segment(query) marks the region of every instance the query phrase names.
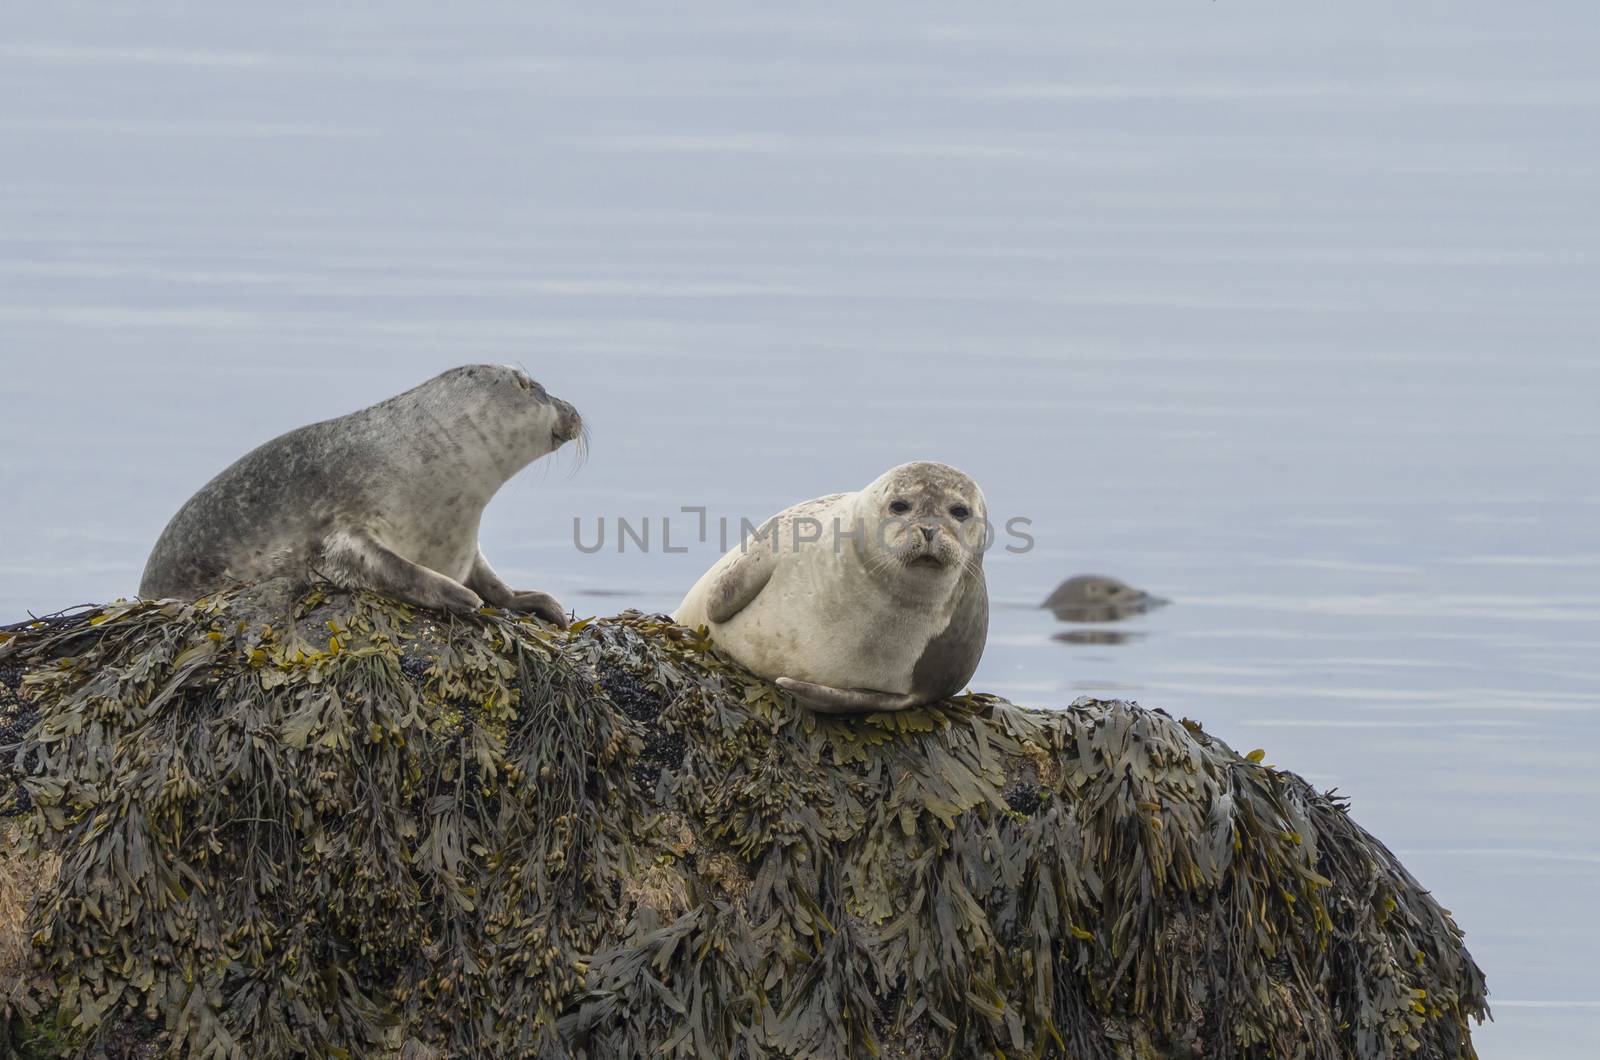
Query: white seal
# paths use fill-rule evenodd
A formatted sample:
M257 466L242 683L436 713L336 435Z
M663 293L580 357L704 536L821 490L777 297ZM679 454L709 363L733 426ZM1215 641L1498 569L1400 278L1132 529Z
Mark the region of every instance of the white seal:
M673 614L675 621L691 627L706 626L715 645L751 671L774 680L812 708L828 712L899 710L958 694L975 672L987 638L988 604L982 561L988 527L983 495L971 478L944 463L916 462L895 467L858 492L831 495L798 504L769 519L752 539L729 551L700 578Z

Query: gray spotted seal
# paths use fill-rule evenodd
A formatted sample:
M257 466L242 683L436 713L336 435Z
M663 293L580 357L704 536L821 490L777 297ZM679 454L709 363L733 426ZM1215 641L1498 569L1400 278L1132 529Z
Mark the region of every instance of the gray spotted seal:
M1040 606L1050 610L1062 621L1081 622L1100 622L1117 621L1162 606L1168 602L1110 576L1090 574L1071 577L1061 583Z
M984 495L968 476L944 463L916 462L893 468L860 491L831 495L798 504L769 519L751 540L731 549L696 582L672 616L679 624L707 627L713 643L751 671L776 681L813 709L836 713L904 709L958 694L976 670L986 642L989 603L981 561L988 531Z
M262 445L220 473L184 504L162 532L147 562L139 590L140 597L194 599L238 583L319 575L346 587L368 587L425 607L464 612L491 604L564 625L564 609L549 593L511 590L495 573L479 549L478 532L483 510L501 486L526 465L579 436L583 424L576 410L515 367L496 365L471 365L452 369L400 395L348 415L294 430Z

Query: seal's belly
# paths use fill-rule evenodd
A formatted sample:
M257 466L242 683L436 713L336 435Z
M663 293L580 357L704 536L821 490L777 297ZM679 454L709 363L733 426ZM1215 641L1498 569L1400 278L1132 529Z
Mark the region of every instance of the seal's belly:
M912 615L875 592L853 592L841 585L835 568L792 562L783 565L752 605L712 629L716 643L746 667L771 679L784 676L838 688L862 688L902 694L912 691L911 675L928 642L929 619L927 615Z

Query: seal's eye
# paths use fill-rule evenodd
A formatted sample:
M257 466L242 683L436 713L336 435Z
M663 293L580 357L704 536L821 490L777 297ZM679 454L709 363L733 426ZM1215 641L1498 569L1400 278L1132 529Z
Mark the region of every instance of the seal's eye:
M970 511L965 505L956 505L949 508L949 513L958 521L964 521L972 515Z
M895 500L890 504L889 509L892 513L899 515L905 514L911 510L911 505L907 502L903 500Z

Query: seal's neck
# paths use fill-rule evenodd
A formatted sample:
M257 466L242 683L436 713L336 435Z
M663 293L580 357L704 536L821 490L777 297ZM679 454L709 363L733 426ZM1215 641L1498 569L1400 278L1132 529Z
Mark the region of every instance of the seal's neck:
M488 419L481 408L448 400L449 395L412 391L391 400L399 414L383 418L400 437L394 438L394 452L407 454L402 469L415 487L484 506L512 476L542 454L512 425Z

